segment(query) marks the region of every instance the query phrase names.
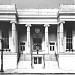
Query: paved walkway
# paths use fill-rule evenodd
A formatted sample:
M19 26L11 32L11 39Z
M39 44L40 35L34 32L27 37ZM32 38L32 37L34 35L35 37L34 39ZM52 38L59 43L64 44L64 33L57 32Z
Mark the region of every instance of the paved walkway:
M73 70L64 70L57 68L55 69L16 69L10 70L6 70L5 73L75 73L75 71Z

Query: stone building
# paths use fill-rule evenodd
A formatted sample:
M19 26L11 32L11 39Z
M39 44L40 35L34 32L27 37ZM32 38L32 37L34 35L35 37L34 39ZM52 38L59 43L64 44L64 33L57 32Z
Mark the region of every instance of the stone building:
M58 9L18 9L17 10L16 5L0 5L0 45L0 49L3 49L3 66L4 70L9 69L21 68L24 69L45 69L56 68L69 69L74 69L75 65L75 5L60 5ZM3 40L2 42L1 40L2 38ZM0 60L1 61L1 58ZM0 66L1 68L1 65ZM1 62L0 63L1 64Z

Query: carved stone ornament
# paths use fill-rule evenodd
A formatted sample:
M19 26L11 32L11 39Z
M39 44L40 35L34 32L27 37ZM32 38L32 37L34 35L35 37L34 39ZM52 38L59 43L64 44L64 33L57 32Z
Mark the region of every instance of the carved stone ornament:
M38 29L37 27L35 30L36 33L39 33L40 31L39 27Z

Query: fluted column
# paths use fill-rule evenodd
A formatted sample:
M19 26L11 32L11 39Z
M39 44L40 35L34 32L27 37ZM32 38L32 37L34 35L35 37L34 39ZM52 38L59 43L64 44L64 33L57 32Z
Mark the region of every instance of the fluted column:
M45 53L49 53L49 50L48 41L49 43L48 38L48 27L51 25L47 24L46 24L44 25L45 29Z
M17 37L16 26L15 22L12 22L12 48L11 52L17 52Z
M27 30L27 49L26 53L29 54L30 54L30 30L31 24L26 24Z

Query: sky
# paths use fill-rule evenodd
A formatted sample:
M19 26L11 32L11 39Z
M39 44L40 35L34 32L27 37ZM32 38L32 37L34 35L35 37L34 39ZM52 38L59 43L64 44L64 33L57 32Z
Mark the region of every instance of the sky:
M28 8L26 9L35 8L58 8L60 4L75 4L75 0L0 0L0 4L16 4L16 7L19 8Z

